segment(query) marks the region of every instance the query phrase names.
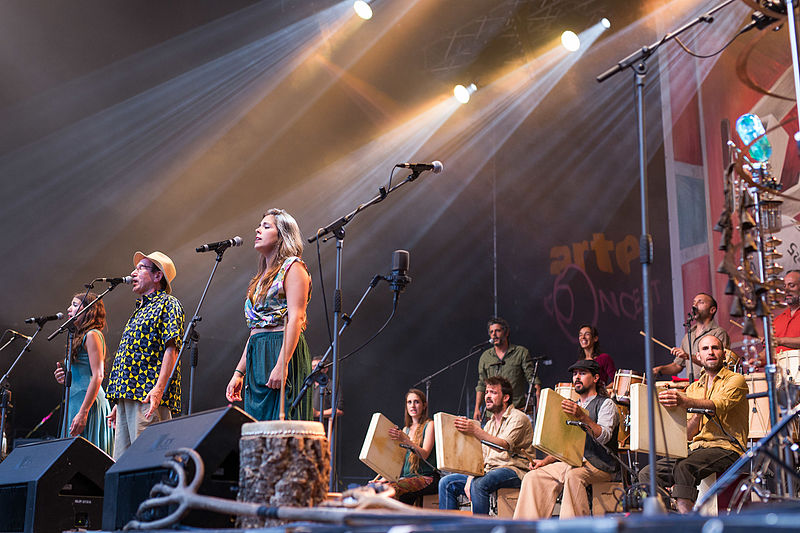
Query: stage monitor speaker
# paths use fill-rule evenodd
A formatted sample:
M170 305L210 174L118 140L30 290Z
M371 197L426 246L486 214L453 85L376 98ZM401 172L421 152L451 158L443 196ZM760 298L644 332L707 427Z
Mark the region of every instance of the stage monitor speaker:
M0 531L6 532L45 533L76 529L100 529L104 489L104 473L114 463L113 459L82 437L64 439L45 441L16 447L0 465Z
M162 466L167 460L167 453L182 447L194 449L202 457L205 467L205 477L199 488L199 494L235 499L238 491L239 467L239 443L242 424L255 420L237 407L230 406L181 417L151 425L142 432L129 448L105 474L105 501L103 509L103 530L120 530L131 520L135 519L139 505L148 498L152 487L159 482L176 484L172 471ZM211 528L226 528L235 526L234 517L196 510L188 513L181 521L182 525ZM141 519L149 521L164 517L177 507L171 506L150 511ZM194 472L187 472L187 481L194 477Z

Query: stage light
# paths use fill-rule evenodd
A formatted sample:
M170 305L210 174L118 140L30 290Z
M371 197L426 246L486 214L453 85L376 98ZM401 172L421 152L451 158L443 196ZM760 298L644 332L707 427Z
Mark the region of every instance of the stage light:
M611 27L611 23L609 19L607 18L602 18L600 22L600 23L605 29L609 29Z
M454 95L457 101L464 105L469 101L471 96L477 89L476 85L472 83L466 86L459 84L454 87Z
M371 8L369 4L364 0L356 0L353 5L353 8L358 16L364 20L368 20L372 18L373 13Z
M568 30L562 33L561 40L562 44L567 51L574 52L579 50L581 44L580 39L574 32Z
M469 102L471 96L477 89L476 85L473 83L466 86L460 84L455 86L453 93L456 100L462 104L465 104Z

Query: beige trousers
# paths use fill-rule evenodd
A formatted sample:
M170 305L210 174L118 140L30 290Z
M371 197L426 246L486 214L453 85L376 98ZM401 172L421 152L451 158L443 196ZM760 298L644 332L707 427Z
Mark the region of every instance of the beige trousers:
M118 460L127 450L142 431L152 424L171 419L171 413L168 406L161 404L149 420L144 416L151 404L127 399L120 399L117 403L116 425L114 449L114 459Z
M598 469L584 460L582 467L573 467L563 462L555 462L526 473L523 479L518 500L513 519L534 520L551 518L558 494L563 492L560 514L561 519L590 515L590 509L586 487L592 483L610 481L614 475Z

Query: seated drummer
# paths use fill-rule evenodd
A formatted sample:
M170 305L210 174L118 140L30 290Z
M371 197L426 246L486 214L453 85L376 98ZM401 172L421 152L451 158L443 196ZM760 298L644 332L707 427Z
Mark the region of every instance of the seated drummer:
M716 336L722 343L724 349L730 349L730 339L728 333L716 323L714 318L717 311L717 302L712 296L706 293L700 293L695 296L692 304L695 311L696 320L688 334L684 336L681 342L681 346L672 348L671 353L674 357L673 363L654 367L652 372L656 375L669 376L677 375L684 370L689 354L689 334L692 340L691 351L694 361L694 378L698 378L702 370L697 354L700 340L709 335Z
M746 397L748 389L743 375L728 370L724 365L724 351L722 341L711 334L701 338L698 352L703 368L700 378L686 389L685 393L672 388L659 392L658 401L666 407L675 407L708 409L714 413L711 417L701 414L688 414L687 435L691 440L688 457L678 460L663 458L657 462L658 485L665 487L672 486L672 497L676 499L677 508L680 513L690 513L698 494L697 486L702 479L712 474L720 474L729 468L745 450L745 444L748 433L748 405ZM649 465L640 472L639 479L642 483L649 483Z
M501 488L519 488L522 477L528 469L528 459L517 454L524 454L528 457L533 456L534 450L532 446L533 430L530 421L524 413L513 406L513 390L509 381L500 376L486 377L484 401L490 417L483 429L477 421L461 417L455 419L455 427L461 432L502 447L507 451L501 451L486 445L482 445L485 475L476 477L459 474L450 474L440 479L439 486L439 509L459 509L457 497L464 494L472 503L473 514L489 514L489 495Z
M600 444L607 446L613 453L617 453L619 420L617 408L602 386L598 388L600 368L595 360L582 360L572 365L568 370L572 372L575 392L580 396L580 401L563 400L561 406L566 413L575 417L586 425L594 438L586 435L583 463L580 467L574 467L549 455L532 463L532 470L525 475L513 519L535 520L549 518L552 514L558 495L563 492L560 514L560 518L569 518L590 515L590 508L587 493L587 486L593 483L612 481L619 468L619 463Z
M405 394L405 408L404 417L405 425L402 430L396 427L390 428L388 432L391 439L406 446L407 450L400 478L395 482L384 481L395 489L395 499L412 506L419 497L437 493L439 477L439 472L436 468L434 421L428 417L428 405L426 395L420 390L412 388Z
M600 351L599 340L599 332L594 326L588 325L584 325L579 328L578 340L579 342L578 361L585 360L593 360L597 362L599 366L599 375L604 385L612 384L615 376L616 370L615 364L609 354Z

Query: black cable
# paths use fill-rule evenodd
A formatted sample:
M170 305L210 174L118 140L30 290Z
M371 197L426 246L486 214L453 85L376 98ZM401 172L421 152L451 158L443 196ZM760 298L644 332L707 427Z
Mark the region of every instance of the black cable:
M755 12L753 15L753 21L745 26L738 32L721 48L716 52L706 55L697 53L692 51L676 36L675 40L684 51L690 55L697 58L704 59L713 57L721 53L735 41L739 37L748 31L756 27L762 29L769 23L775 20L774 18L765 16L761 13L761 18L757 18ZM767 22L767 24L762 24L762 22Z
M748 452L742 446L740 442L731 435L722 425L717 416L716 411L711 415L703 415L705 416L709 416L710 419L715 422L715 423L728 438L742 453L742 454L746 454Z
M316 241L316 246L318 262L318 266L320 275L321 292L322 292L324 310L324 314L326 321L327 330L329 337L329 344L333 345L333 339L329 316L328 309L324 280L320 249L320 240L319 237Z
M397 298L395 294L392 311L388 318L377 332L365 342L361 345L355 349L341 357L340 358L340 362L341 362L353 355L365 347L375 339L387 326L394 316L397 308Z

